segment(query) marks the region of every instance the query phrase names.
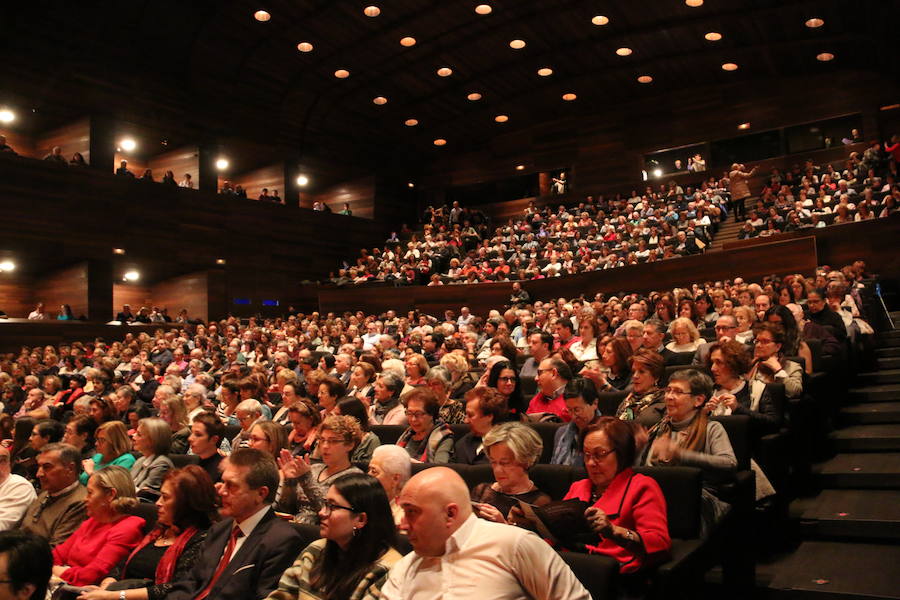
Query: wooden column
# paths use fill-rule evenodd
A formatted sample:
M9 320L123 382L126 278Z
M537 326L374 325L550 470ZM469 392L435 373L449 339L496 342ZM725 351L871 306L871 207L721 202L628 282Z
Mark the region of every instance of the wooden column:
M109 117L104 115L93 115L90 119L90 133L88 162L92 168L108 173L114 171L115 165L115 152L116 148L115 137L115 128L113 120Z
M91 259L87 264L88 320L105 322L112 319L114 314L113 297L113 266L111 260Z

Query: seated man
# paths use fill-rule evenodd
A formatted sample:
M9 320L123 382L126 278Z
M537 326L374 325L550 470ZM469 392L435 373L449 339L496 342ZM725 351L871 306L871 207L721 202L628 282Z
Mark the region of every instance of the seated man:
M382 600L416 600L438 597L452 589L452 597L485 600L537 598L544 600L586 600L591 597L570 569L553 549L535 534L520 528L477 518L473 513L468 490L464 481L456 472L444 467L434 467L418 473L404 487L397 501L405 513L400 528L407 530L414 550L393 566L381 591Z
M279 471L274 459L259 450L247 448L234 451L223 463L222 481L217 487L222 503L220 514L225 518L211 528L204 543L203 553L186 579L177 582L167 598L173 600L228 598L264 598L276 588L280 578L301 551L303 541L300 535L289 523L278 518L271 507L279 484Z
M558 357L550 357L541 361L537 370L537 378L538 392L531 400L526 412L534 419L545 419L547 415L553 415L566 422L571 420L563 395L563 391L568 381L572 380L572 372L568 365Z
M21 519L27 509L36 497L35 489L24 477L11 473L11 457L8 449L0 445L0 531L6 531L14 528Z
M37 477L41 484L41 492L28 508L19 525L21 529L34 533L46 539L54 547L64 542L81 524L87 518L85 501L87 493L85 487L81 485L78 479L81 469L81 452L70 444L54 443L43 447L37 458Z

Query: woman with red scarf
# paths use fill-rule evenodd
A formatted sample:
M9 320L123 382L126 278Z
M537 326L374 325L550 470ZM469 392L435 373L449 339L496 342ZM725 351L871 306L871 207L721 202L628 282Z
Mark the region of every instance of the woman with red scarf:
M142 539L131 553L111 571L110 575L102 581L100 586L81 594L78 600L118 600L123 592L127 600L162 600L167 596L173 583L186 575L193 567L200 554L208 529L217 518L217 496L212 482L205 470L195 464L169 472L165 478L157 504L158 516L156 527Z

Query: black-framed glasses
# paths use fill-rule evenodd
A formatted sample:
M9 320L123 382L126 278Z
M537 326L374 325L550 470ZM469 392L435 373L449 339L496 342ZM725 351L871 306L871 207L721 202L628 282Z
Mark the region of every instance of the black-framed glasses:
M502 377L498 377L498 381L513 382L517 379L513 376L500 376Z
M352 512L358 512L352 507L337 504L329 500L326 500L323 505L322 511L326 516L331 514L335 510L341 509L342 510L346 510Z

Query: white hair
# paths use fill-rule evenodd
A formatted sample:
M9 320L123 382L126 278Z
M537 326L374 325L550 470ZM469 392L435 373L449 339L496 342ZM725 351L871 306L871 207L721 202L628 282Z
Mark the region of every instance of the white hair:
M372 461L379 460L383 471L391 476L396 475L400 475L400 479L398 483L398 489L402 487L411 476L411 462L409 453L402 447L392 444L377 446L372 455Z

